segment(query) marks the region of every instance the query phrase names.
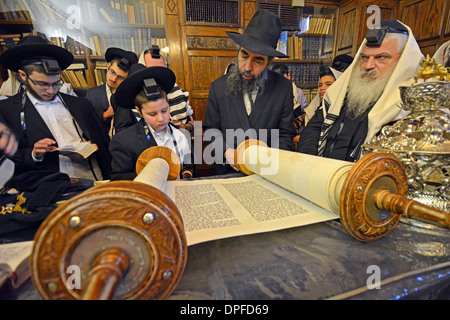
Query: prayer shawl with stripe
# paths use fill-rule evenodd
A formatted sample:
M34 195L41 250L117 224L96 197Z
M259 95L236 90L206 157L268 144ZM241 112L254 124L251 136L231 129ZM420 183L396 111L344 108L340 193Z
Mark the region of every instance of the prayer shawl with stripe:
M399 86L410 86L414 82L414 77L420 66L420 62L424 57L409 27L405 25L409 33L407 42L398 62L386 85L384 92L368 114L368 132L364 143L369 142L383 126L392 121L403 118L408 113L399 108L401 102ZM324 119L318 144L318 155L322 157L326 143L329 130L338 117L346 95L349 81L354 68L359 68L361 52L366 42L365 38L355 57L354 61L332 86L328 88L323 99L322 108Z

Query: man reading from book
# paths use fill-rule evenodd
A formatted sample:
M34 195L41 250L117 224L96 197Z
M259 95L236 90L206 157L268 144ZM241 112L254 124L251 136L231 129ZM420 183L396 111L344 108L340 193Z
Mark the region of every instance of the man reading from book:
M353 162L357 161L361 155L361 147L365 142L369 142L385 125L400 119L406 115L399 107L401 103L399 87L411 84L423 58L421 51L409 27L395 20L381 21L381 29L371 29L359 49L352 64L347 69L326 92L322 103L304 129L299 139L298 150L300 152Z
M130 66L138 62L137 55L133 52L114 47L109 47L105 53L105 59L107 63L106 83L102 84L88 90L85 97L90 100L95 109L104 122L104 130L110 137L115 133L115 129L113 121L113 118L115 111L111 103L111 97L115 92L124 79L128 76Z
M276 49L281 32L281 22L278 16L266 10L259 10L253 16L243 34L232 32L227 32L231 39L240 46L237 58L237 68L213 82L210 87L203 127L205 133L210 129L221 132L222 137L216 137L207 148L215 152L214 157L216 161L216 174L223 174L237 169L234 165L234 158L235 150L240 143L247 138L243 135L236 136L236 139L226 139L227 134L231 131L238 132L256 133L254 137L263 141L271 147L289 150L293 150L293 139L295 132L293 121L293 93L291 81L268 68L274 57L287 57ZM226 162L230 165L221 165Z
M48 43L42 38L38 36L28 36L21 45L10 48L0 56L0 65L13 71L18 72L26 86L26 90L4 100L0 100L0 118L11 130L19 141L19 147L12 159L15 163L15 175L26 172L40 170L60 171L70 176L96 180L109 179L110 163L110 157L108 149L109 138L103 133L101 121L88 99L68 95L58 91L62 84L61 72L71 64L74 58L68 50ZM63 154L57 150L64 147L76 145L81 142L95 144L97 151L86 159L76 153Z

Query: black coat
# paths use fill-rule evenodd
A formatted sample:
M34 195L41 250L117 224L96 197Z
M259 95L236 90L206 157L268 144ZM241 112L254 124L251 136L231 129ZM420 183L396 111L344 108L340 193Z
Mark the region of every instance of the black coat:
M247 115L243 97L231 97L227 92L226 86L227 74L221 77L213 82L210 87L203 128L205 131L209 129L218 129L222 133L223 141L223 149L218 151L222 152L221 157L228 147L236 148L241 141L228 141L228 146L226 144L226 129L242 129L244 132L252 128L256 134L256 138L260 139L267 143L270 147L276 147L271 144L271 132L268 130L266 138L259 130L264 129L279 129L279 135L278 148L291 151L293 150L293 138L296 134L295 128L293 124L293 93L291 81L285 78L281 75L270 70L268 70L271 79L269 87L267 87L262 95L258 94L253 106L252 112Z
M148 140L144 127L144 119L140 119L139 121L129 127L124 129L113 136L110 143L110 151L112 158L111 169L111 180L133 180L137 177L136 170L136 163L142 152L151 147L158 146L151 133ZM186 159L179 159L182 160L182 172L186 169L192 171L194 167L190 162L191 160ZM168 124L174 128L178 128L175 125Z
M90 89L86 92L86 97L91 103L98 115L101 120L103 120L103 125L105 131L108 135L111 124L111 118L104 120L103 117L103 113L109 108L110 104L106 92L106 83L101 85L97 86Z
M147 140L144 127L143 118L140 121L129 127L115 134L112 138L110 144L110 152L112 157L111 168L111 180L132 180L137 177L136 170L136 163L141 153L146 150L146 149L157 145L156 141L151 136L151 139Z
M24 108L26 127L26 131L22 128L20 116L22 108L22 94L17 94L7 99L0 101L0 121L6 123L16 136L19 142L18 150L12 159L16 163L15 175L32 170L48 170L59 171L59 156L58 152L53 152L47 153L42 162L34 162L31 155L33 147L36 142L45 138L50 138L56 141L51 132L38 112L27 96ZM97 159L101 171L104 179L109 179L111 159L108 148L109 138L102 129L102 122L98 115L91 104L87 99L64 94L60 94L73 118L79 126L83 134L83 138L97 144L99 149L94 155Z

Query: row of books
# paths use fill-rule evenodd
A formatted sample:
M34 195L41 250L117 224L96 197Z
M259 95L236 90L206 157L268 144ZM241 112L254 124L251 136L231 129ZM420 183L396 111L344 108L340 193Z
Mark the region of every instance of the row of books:
M125 50L135 52L138 56L147 48L153 45L157 45L161 48L167 47L167 42L165 38L152 38L150 29L142 28L138 28L136 29L121 29L115 36L97 35L86 37L84 40L78 41L69 36L65 39L62 37L51 37L50 39L51 43L67 49L74 55L85 55L87 50L88 55L101 56L105 54L108 47L119 47ZM10 38L0 39L3 43L11 42ZM17 40L21 38L12 38Z
M96 17L100 15L109 23L145 24L156 25L165 25L165 19L164 2L155 0L153 1L135 1L123 0L115 1L106 0L109 4L109 8L107 4L100 7L98 1L86 1L87 8L91 8L87 15L91 18L90 22L102 21Z
M289 35L287 31L283 31L281 35L278 47L280 51L288 55L290 59L301 60L327 60L331 58L333 46L333 37L327 36L304 36L295 34Z
M321 64L301 64L289 63L288 65L291 75L291 79L298 87L311 86L313 87L318 85L319 77L320 74L319 69Z
M316 88L302 88L302 90L309 104L313 100L318 93L318 89Z
M160 0L93 0L89 1L81 0L15 0L11 1L7 0L0 0L0 20L33 21L41 23L72 21L74 18L73 14L79 12L80 23L119 23L134 24L165 25L165 16L164 1Z
M300 27L300 33L326 34L333 34L333 28L334 16L327 17L322 15L311 15L306 17L302 17L299 27Z
M115 36L108 36L104 35L89 37L89 47L91 50L91 54L95 56L101 56L105 54L108 47L117 47L134 52L139 56L145 49L153 45L157 45L161 48L167 47L167 42L165 38L159 38L151 37L149 29L137 29L129 30L123 29Z
M70 67L65 70L64 69L61 73L61 77L64 82L72 84L73 88L76 88L89 87L85 74L85 69L81 68L77 69L76 70L77 66L73 67Z
M27 21L31 21L33 18L29 4L26 0L18 0L12 1L4 0L0 0L0 19L3 20Z

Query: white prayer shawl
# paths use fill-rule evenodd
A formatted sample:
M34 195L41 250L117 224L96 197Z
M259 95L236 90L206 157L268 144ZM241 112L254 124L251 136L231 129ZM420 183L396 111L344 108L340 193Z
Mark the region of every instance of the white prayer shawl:
M317 94L308 106L304 109L305 115L305 126L309 120L313 117L315 113L317 108L319 107L321 102L319 94ZM342 72L330 67L330 69L332 72L336 81L342 74ZM320 83L320 78L319 81Z
M441 45L440 47L433 56L433 59L438 63L444 65L447 59L450 59L450 41L448 41Z
M364 143L369 142L382 127L391 121L403 118L408 113L399 108L401 104L400 92L399 87L411 85L424 57L409 27L405 25L408 30L409 35L405 47L395 68L389 79L381 96L368 114L368 132ZM323 101L324 122L319 140L318 151L318 155L323 155L327 135L329 130L338 117L344 101L347 91L348 84L354 68L359 68L360 64L360 57L365 44L367 40L364 39L354 59L354 61L332 86L326 91Z

